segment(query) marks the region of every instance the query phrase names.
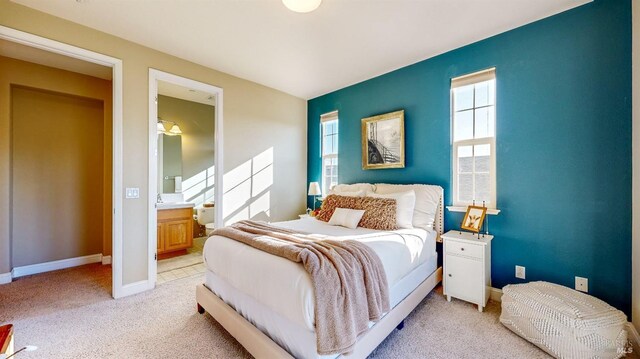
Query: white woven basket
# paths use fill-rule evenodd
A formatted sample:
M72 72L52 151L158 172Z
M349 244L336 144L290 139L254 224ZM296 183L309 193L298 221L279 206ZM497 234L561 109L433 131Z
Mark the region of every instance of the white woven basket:
M625 314L602 301L589 295L558 285L546 282L533 282L525 284L508 285L503 288L501 322L509 329L542 349L556 358L619 358L624 356L627 339L627 334L624 328L627 320Z

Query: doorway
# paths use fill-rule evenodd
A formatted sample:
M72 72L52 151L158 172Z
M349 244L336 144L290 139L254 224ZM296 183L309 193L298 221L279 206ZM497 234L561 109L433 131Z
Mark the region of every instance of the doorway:
M115 298L131 294L123 289L122 280L122 125L122 64L121 60L66 44L6 27L0 25L0 39L13 44L18 44L50 54L61 55L76 61L104 66L110 69L112 81L112 98L113 102L111 119L112 123L112 134L110 139L113 147L112 153L111 180L111 207L105 214L111 221L111 236L110 240L112 251L110 259L112 266L111 295ZM12 226L8 225L2 225L2 233L0 233L0 246L11 248ZM0 264L11 266L11 251L1 248ZM44 271L51 270L52 266L75 264L62 261L54 261L37 270ZM12 281L12 274L0 270L0 283L7 283ZM11 198L2 198L1 207L11 210L12 206ZM4 156L10 156L9 146L2 150ZM1 173L1 178L10 178L10 173ZM3 221L10 223L10 214ZM52 94L37 94L41 97L46 97ZM80 262L87 259L84 257L77 257ZM90 107L97 104L84 104ZM71 99L76 102L85 100ZM2 171L6 171L3 166Z
M222 148L222 89L211 85L150 68L149 79L149 227L158 229L149 233L149 256L156 259L149 266L149 277L152 283L160 283L204 272L202 261L202 247L207 234L218 223L222 223L222 185L223 181Z

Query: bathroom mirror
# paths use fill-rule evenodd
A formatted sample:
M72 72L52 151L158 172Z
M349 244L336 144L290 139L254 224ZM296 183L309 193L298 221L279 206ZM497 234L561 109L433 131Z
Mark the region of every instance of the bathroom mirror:
M213 201L215 190L214 146L215 142L215 115L214 98L209 94L203 92L181 87L167 87L165 83L159 82L158 109L158 164L158 193L166 195L180 192L180 196L165 196L164 202L188 202L198 206Z
M178 193L182 192L182 172L183 168L182 159L182 136L175 136L164 134L158 134L158 171L159 175L158 192L163 194L170 193Z

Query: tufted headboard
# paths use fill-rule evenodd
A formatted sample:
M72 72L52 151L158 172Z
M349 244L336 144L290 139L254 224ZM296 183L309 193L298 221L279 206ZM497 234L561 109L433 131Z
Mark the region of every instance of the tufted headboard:
M437 208L434 226L437 233L437 237L436 241L438 242L442 242L442 238L441 237L444 232L444 208L443 193L441 193Z

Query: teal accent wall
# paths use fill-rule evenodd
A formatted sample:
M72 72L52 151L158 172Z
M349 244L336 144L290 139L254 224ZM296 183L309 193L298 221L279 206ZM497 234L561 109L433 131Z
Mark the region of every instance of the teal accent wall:
M631 289L631 0L598 0L588 4L308 101L308 181L320 181L320 114L339 109L339 182L344 183L367 182L439 184L445 188L445 204L451 204L450 78L496 66L497 81L497 200L502 214L490 217L490 231L496 236L492 248L492 279L494 288L522 281L514 277L515 265L526 266L527 281L544 280L574 287L574 276L588 277L590 292L630 315ZM360 120L365 117L405 109L406 169L361 170ZM462 215L446 213L446 229L458 229Z

